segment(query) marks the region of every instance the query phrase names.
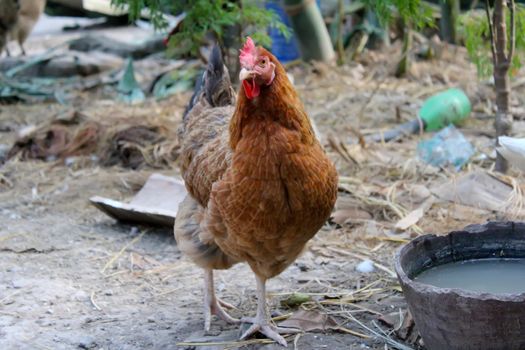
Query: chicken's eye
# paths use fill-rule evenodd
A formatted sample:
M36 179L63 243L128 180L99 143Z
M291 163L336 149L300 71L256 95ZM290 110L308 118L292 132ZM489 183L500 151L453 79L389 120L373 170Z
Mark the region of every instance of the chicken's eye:
M266 65L266 59L263 58L260 62L259 64L262 68L263 67Z

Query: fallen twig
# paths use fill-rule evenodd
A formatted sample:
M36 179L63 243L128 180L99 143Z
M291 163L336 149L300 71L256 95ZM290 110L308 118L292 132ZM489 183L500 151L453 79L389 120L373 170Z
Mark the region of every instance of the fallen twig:
M116 254L109 260L101 270L100 272L104 275L105 270L111 266L124 252L127 249L142 238L142 236L148 231L146 230L145 230L136 237L129 242Z
M95 293L96 292L92 291L90 296L90 300L92 304L98 311L102 311L102 310L97 304L94 299Z

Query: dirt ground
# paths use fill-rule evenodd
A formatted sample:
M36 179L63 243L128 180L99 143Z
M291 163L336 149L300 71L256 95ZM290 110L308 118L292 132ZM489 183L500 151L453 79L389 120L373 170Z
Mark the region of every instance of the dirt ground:
M417 142L432 135L416 135L391 144L370 144L363 148L355 143L357 130L369 134L413 118L424 99L451 86L462 87L473 101L473 115L461 130L477 149L476 156L460 174L477 169L490 169L493 162L492 92L490 83L477 80L474 66L467 62L464 50L445 46L439 60L416 62L407 78L397 79L391 75L399 47L392 47L390 52L367 52L357 61L339 68L322 65L291 67L291 72L309 114L318 127L321 139L339 171L341 186L334 216L310 243L304 254L282 274L268 283L269 302L276 315L289 315L302 307L287 307L282 304L292 293L302 292L310 299L302 308L330 315L342 329L311 332L288 338L290 346L299 349L406 349L419 347L422 343L405 329L395 331L405 315L406 305L393 271L394 253L405 241L424 233L444 233L474 223L507 218L503 213L437 200L430 191L432 187L459 175L452 170L432 168L418 160L416 152ZM145 163L135 171L121 165L103 166L90 154L69 159L27 160L15 156L0 168L0 349L223 349L227 348L272 349L279 347L256 340L246 343L236 343L239 328L214 320L211 334L203 334L201 271L178 251L171 228L138 227L116 222L89 204L88 199L95 195L122 200L129 199L153 172L177 177L176 157L155 168ZM73 108L91 118L113 124L125 120L130 123L161 123L174 132L191 93L187 92L161 101L129 106L103 98L78 100ZM9 149L23 127L49 122L69 106L47 103L29 105L20 103L0 105L0 147ZM255 314L255 280L248 267L242 264L216 274L217 294L238 308L230 313L236 317ZM407 230L395 230L395 223L425 202L425 215ZM356 272L356 266L365 259L371 259L377 268L371 273ZM520 106L524 95L520 84L513 98L513 106ZM525 127L517 120L514 133L521 135Z

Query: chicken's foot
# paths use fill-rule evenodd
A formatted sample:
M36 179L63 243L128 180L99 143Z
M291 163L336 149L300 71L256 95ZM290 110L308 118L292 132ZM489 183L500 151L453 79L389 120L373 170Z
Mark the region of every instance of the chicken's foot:
M204 290L204 305L205 327L205 331L209 331L211 326L211 316L215 315L226 322L235 324L240 322L240 320L232 317L225 311L224 311L223 307L227 309L231 309L236 308L230 304L223 301L216 297L214 288L213 273L213 269L205 269L204 274L204 279L205 283Z
M256 275L258 300L257 313L255 318L246 317L241 319L241 322L252 323L249 329L241 336L241 341L258 332L259 332L283 346L287 347L287 342L280 334L289 334L302 332L301 330L294 328L290 328L278 327L270 323L271 322L268 316L266 305L266 290L265 286L266 280Z

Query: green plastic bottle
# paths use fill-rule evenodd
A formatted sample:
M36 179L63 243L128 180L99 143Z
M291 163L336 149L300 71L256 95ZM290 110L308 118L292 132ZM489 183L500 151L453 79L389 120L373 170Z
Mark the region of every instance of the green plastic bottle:
M425 101L419 111L419 118L424 121L421 123L419 119L415 119L400 125L393 129L381 133L370 135L366 138L367 142L387 142L399 139L406 135L413 134L420 132L423 125L425 131L437 131L452 124L458 125L469 116L471 112L471 104L465 93L461 89L452 88L432 96Z
M419 111L419 117L424 121L425 131L437 131L451 124L458 124L469 116L471 112L471 104L465 93L461 89L453 88L432 96L425 101Z

